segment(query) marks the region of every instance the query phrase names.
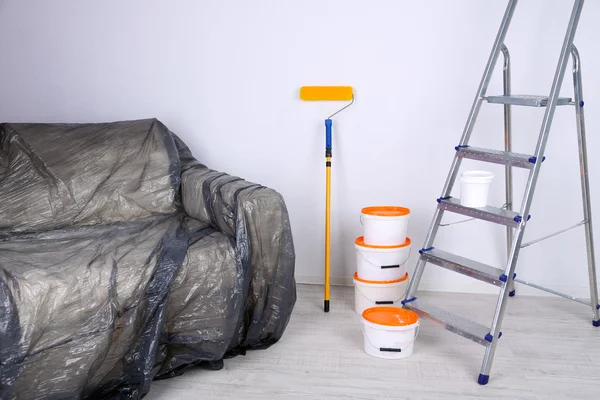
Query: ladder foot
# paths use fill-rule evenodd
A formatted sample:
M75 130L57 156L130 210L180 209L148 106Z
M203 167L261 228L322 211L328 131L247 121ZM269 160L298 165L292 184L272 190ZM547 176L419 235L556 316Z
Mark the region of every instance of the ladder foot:
M516 293L516 290L513 290L509 292L509 296L512 297L514 297Z
M600 327L600 319L596 321L592 321L594 327Z
M324 300L324 312L326 312L326 313L330 311L330 300Z
M478 383L481 385L486 385L489 381L489 375L486 375L480 374L478 379Z

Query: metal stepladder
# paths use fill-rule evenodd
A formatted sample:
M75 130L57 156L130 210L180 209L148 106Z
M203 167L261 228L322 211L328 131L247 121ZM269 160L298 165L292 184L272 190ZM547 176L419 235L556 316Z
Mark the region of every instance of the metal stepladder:
M461 138L438 204L405 298L402 302L405 308L416 312L420 317L429 319L448 330L483 345L485 352L478 383L484 385L488 383L493 359L498 341L502 335L501 326L508 299L515 295L514 282L516 281L590 306L593 314L593 326L600 327L600 307L598 298L587 160L586 140L582 93L581 66L578 52L573 43L584 0L575 0L549 96L530 96L512 95L510 85L510 59L504 40L518 0L509 0L508 4ZM587 302L565 294L517 279L515 271L526 225L536 184L542 163L551 125L555 110L558 105L574 105L576 113L584 221L576 226L584 225L586 240L591 302ZM484 326L424 302L415 295L427 262L500 287L500 291L491 327ZM497 268L434 248L434 242L444 211L456 213L507 226L508 259L504 269ZM488 206L481 208L470 208L461 205L460 200L450 196L463 158L505 165L506 204L502 209ZM468 144L477 116L483 101L504 105L505 149L501 151L472 147ZM534 155L513 153L511 147L511 106L546 107ZM512 166L530 170L521 207L518 212L512 210ZM504 94L500 96L485 96L497 60L501 52L504 57ZM573 59L574 99L558 97L570 55ZM548 236L543 239L562 233L569 228Z

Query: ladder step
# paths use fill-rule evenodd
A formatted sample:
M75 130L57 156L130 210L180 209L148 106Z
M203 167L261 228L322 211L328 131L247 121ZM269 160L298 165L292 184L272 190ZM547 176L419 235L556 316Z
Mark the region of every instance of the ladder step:
M519 226L521 218L516 212L504 209L489 206L478 208L472 208L461 205L460 199L451 197L438 200L439 204L438 208L452 212L483 220L515 228Z
M503 104L522 106L539 107L546 107L548 103L548 96L522 95L501 95L499 96L488 96L487 99L488 103ZM557 101L558 106L571 104L572 100L571 98L559 97Z
M457 151L456 155L459 157L471 159L498 164L524 168L528 169L532 169L536 161L536 157L529 155L504 151L487 149L462 145L454 147Z
M434 248L430 249L425 249L420 251L421 255L421 259L427 262L459 273L500 287L504 285L506 280L506 276L503 270L469 259L440 250Z
M415 312L422 318L428 319L450 331L487 347L490 343L486 338L490 331L490 329L484 326L429 304L424 303L420 300L416 299L404 304L404 308Z

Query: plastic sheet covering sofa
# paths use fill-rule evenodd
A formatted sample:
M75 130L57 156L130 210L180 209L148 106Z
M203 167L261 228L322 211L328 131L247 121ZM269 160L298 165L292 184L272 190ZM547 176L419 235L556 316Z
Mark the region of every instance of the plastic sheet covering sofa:
M140 398L149 391L152 380L174 376L204 362L218 369L223 359L252 349L265 348L278 341L286 328L296 298L294 276L295 257L287 210L281 196L273 190L207 168L193 158L188 148L157 119L100 124L0 124L0 399Z

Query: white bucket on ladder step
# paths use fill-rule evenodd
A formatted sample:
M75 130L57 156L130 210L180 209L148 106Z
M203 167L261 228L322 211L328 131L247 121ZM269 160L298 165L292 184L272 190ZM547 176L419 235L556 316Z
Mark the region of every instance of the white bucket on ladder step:
M414 343L419 331L419 319L416 313L405 309L389 307L375 307L365 310L362 314L362 328L364 339L364 349L367 354L375 357L389 359L400 359L408 357L412 355Z
M370 281L359 278L357 273L354 274L355 298L355 310L358 314L362 314L365 309L385 305L393 307L402 307L401 302L404 298L408 283L408 272L403 278L392 281Z
M385 246L390 246L402 244L406 241L408 222L410 211L408 208L392 206L375 206L363 208L361 214L361 222L364 227L364 241L366 245Z
M390 281L400 279L406 275L406 263L410 255L411 245L411 241L408 237L403 244L392 246L377 246L364 244L364 237L360 237L355 240L355 245L357 257L357 267L358 277L365 280L376 281Z
M487 206L488 197L490 184L494 177L493 173L486 171L466 171L461 175L460 184L460 199L461 205L468 207L478 208Z

